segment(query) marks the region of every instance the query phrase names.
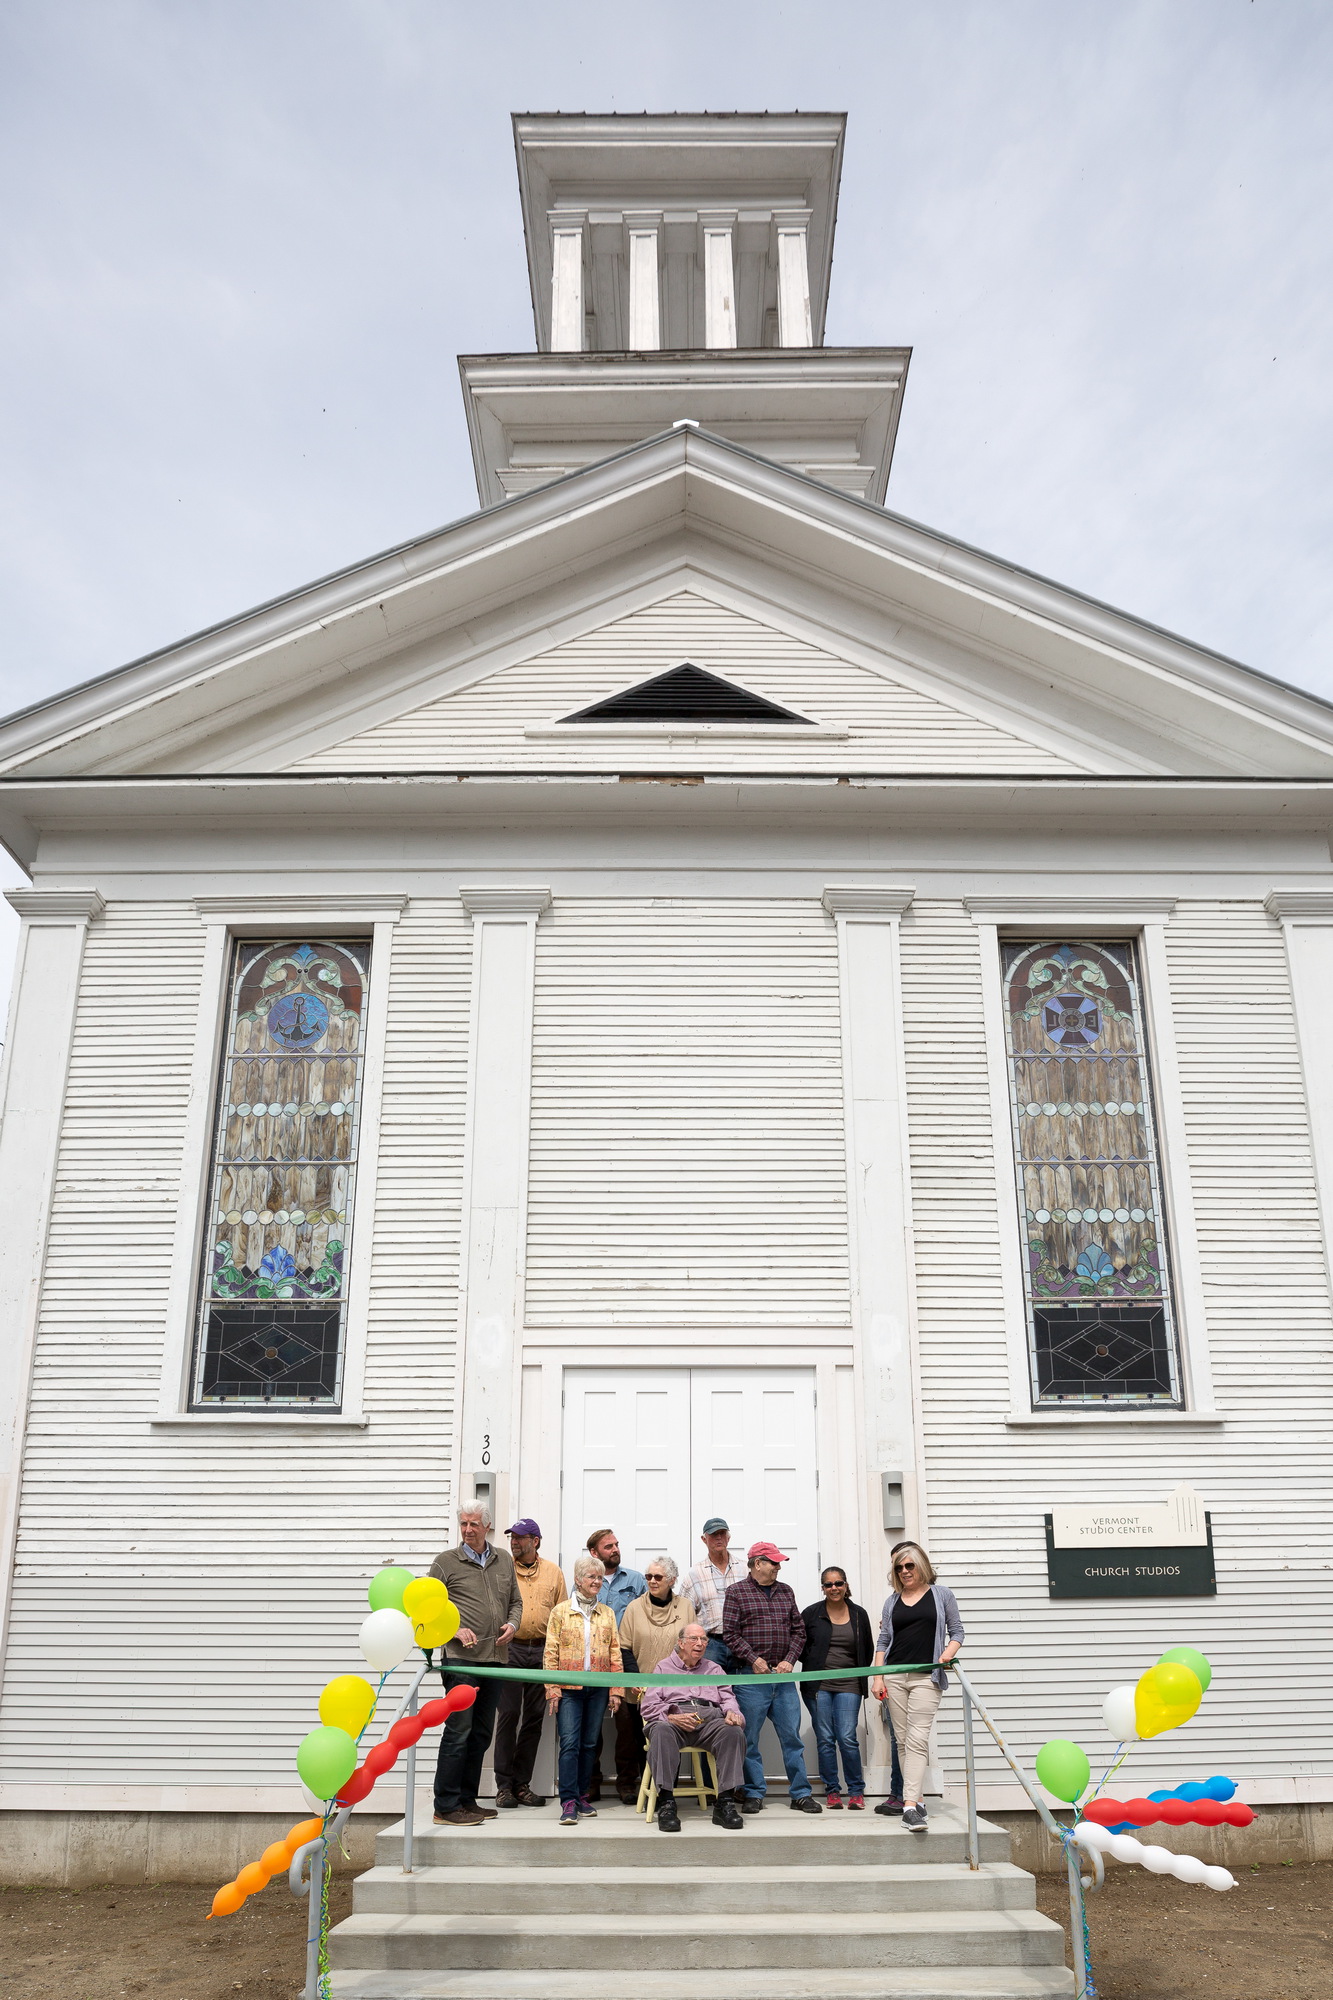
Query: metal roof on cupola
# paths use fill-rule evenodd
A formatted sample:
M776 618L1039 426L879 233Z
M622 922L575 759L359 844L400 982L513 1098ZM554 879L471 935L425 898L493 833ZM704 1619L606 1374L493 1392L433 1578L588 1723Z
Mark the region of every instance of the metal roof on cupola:
M527 491L686 420L856 497L884 501L910 351L902 347L828 348L823 345L846 115L841 113L519 114L513 120L538 353L459 358L479 492L484 507Z

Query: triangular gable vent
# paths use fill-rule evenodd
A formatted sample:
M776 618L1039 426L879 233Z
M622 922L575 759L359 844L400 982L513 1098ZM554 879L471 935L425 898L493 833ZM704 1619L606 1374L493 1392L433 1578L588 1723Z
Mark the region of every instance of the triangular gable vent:
M805 717L687 662L567 717L563 722L748 722L811 726Z

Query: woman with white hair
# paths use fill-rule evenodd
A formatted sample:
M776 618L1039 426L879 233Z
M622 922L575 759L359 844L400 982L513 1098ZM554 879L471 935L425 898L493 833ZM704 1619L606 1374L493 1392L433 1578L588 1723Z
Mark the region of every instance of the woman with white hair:
M871 1679L871 1695L888 1703L903 1768L903 1826L916 1832L927 1829L927 1813L923 1796L930 1732L948 1678L942 1667L959 1652L965 1634L953 1592L938 1582L930 1559L917 1543L903 1542L894 1549L890 1574L892 1594L884 1605L874 1663L912 1670Z
M622 1672L623 1666L614 1613L597 1599L606 1572L600 1559L586 1554L574 1562L574 1594L554 1607L548 1624L543 1663L546 1671ZM562 1826L575 1826L580 1818L597 1814L587 1794L599 1748L601 1729L609 1698L612 1711L618 1710L624 1689L598 1686L547 1686L548 1711L556 1718L559 1743L558 1772Z

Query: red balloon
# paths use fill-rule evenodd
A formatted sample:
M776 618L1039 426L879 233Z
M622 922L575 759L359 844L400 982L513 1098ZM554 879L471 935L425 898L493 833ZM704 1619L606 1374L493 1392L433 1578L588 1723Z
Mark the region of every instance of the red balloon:
M1203 1826L1230 1825L1242 1828L1252 1823L1255 1814L1241 1801L1220 1802L1208 1799L1193 1801L1170 1799L1154 1801L1142 1798L1120 1801L1113 1798L1101 1798L1090 1802L1082 1814L1085 1819L1109 1827L1128 1823L1140 1828L1157 1822L1177 1826L1196 1824Z
M423 1728L433 1728L444 1722L451 1711L449 1703L445 1698L435 1698L423 1705L419 1715Z
M374 1785L374 1778L364 1767L356 1771L341 1789L337 1798L337 1804L341 1806L352 1805L359 1802L369 1795Z
M460 1685L453 1688L445 1698L448 1712L458 1712L471 1706L476 1702L478 1689L470 1685Z
M374 1779L387 1772L395 1763L398 1753L397 1746L387 1741L372 1748L363 1762L362 1770Z

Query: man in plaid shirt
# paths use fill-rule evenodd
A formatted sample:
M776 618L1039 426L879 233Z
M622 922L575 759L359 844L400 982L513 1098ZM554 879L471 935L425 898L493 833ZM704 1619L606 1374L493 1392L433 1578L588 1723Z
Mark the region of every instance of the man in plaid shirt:
M759 1743L764 1719L770 1719L778 1736L789 1786L789 1807L808 1813L820 1813L823 1807L813 1798L800 1738L800 1702L791 1674L806 1644L806 1630L791 1588L776 1579L785 1555L770 1541L760 1541L748 1548L748 1576L728 1587L724 1599L724 1640L742 1672L774 1676L770 1685L739 1685L733 1690L746 1722L745 1787L741 1812L754 1815L763 1809L766 1789Z

